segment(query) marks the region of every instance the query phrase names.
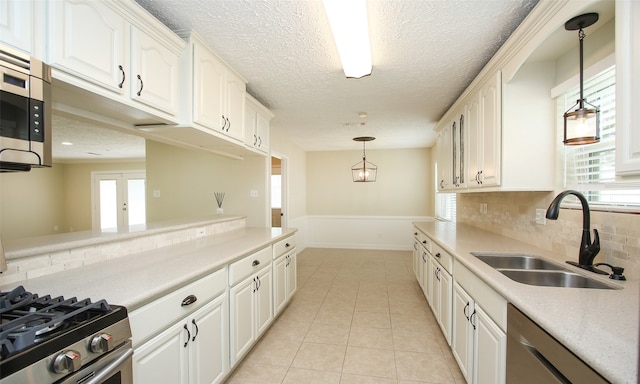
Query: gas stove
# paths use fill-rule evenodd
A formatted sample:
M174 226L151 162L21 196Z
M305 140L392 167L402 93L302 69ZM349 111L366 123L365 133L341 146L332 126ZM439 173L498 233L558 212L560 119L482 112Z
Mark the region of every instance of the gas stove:
M103 383L104 376L108 374L109 383L131 383L130 357L132 352L130 341L131 335L126 308L109 304L103 300L93 302L89 299L79 300L75 297L67 299L63 297L40 296L26 291L21 285L9 292L0 292L0 384L21 383L65 383L72 379L84 383ZM117 360L129 365L123 371L121 363L118 367L111 366ZM113 376L104 370L108 366L114 371Z

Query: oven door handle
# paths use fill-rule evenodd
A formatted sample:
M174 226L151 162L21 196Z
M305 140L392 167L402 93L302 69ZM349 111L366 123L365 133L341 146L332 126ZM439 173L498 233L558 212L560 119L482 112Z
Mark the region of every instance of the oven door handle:
M109 377L112 373L117 372L125 361L130 358L133 354L133 348L128 348L122 352L111 362L99 371L89 380L82 384L99 384L104 382L104 379Z

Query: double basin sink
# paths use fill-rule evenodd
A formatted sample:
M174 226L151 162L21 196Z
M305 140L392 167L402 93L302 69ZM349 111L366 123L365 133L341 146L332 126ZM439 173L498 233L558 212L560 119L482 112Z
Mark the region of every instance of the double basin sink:
M598 280L594 279L575 273L560 265L535 256L521 254L501 253L492 253L472 252L471 254L511 279L518 282L531 285L541 286L602 289L618 289L618 288L604 283Z

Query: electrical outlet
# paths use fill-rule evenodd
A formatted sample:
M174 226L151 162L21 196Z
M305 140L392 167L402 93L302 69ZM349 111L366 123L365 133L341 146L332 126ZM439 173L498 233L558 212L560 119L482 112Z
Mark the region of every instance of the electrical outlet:
M536 213L535 220L536 224L542 225L546 225L546 210L544 209L536 209Z

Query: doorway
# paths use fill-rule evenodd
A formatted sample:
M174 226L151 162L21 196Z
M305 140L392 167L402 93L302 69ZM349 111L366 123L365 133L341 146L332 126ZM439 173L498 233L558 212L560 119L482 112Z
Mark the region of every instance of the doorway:
M288 224L287 214L287 162L286 158L274 154L271 158L271 178L270 182L271 186L271 226L276 228L281 227L286 228Z
M146 223L145 180L145 171L124 171L122 172L92 172L92 213L93 229L105 232L113 232Z

